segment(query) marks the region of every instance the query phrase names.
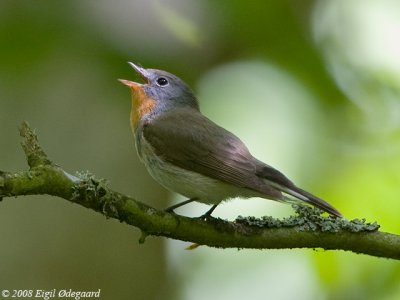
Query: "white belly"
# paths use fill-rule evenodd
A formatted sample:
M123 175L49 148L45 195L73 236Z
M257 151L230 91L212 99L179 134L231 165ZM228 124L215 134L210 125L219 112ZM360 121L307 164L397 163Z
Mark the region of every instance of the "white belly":
M168 189L189 198L196 198L196 201L208 204L217 204L224 200L226 200L237 197L242 197L246 198L251 197L260 197L259 193L245 188L240 188L224 182L204 176L200 174L177 167L169 163L162 161L159 157L155 155L151 146L143 139L141 139L141 151L140 151L142 161L145 165L148 171L155 180Z

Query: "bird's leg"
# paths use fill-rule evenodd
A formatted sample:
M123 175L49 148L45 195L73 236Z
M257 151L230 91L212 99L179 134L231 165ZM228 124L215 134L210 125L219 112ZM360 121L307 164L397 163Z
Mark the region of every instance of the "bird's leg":
M207 212L199 217L197 218L205 220L211 217L212 212L215 210L218 205L219 204L214 204Z
M167 212L174 212L175 209L192 202L196 200L196 198L193 198L186 200L171 206L170 206L164 210Z

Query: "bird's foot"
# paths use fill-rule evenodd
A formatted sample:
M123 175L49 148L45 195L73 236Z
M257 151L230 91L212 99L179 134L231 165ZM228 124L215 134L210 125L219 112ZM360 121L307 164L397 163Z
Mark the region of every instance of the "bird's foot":
M211 215L212 213L218 205L219 204L216 204L214 205L204 214L196 218L198 219L206 221L208 219L214 218Z
M170 213L175 213L174 211L175 209L180 207L184 205L192 202L196 200L193 198L194 199L189 199L176 204L168 207L163 211Z

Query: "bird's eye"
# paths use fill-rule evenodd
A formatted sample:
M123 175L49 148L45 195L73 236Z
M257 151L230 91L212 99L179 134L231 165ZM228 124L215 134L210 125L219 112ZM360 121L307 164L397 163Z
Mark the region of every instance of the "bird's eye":
M159 86L165 86L169 84L167 83L169 83L167 79L163 77L159 77L156 81Z

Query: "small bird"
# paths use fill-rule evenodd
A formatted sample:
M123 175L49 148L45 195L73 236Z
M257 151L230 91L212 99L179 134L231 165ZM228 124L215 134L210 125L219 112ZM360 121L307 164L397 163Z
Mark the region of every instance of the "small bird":
M282 202L301 202L310 204L319 208L333 216L342 217L338 210L323 200L298 187L279 171L252 156L245 144L235 135L211 121L200 112L198 102L189 86L182 80L176 76L165 71L154 69L145 69L133 63L128 62L145 82L144 84L122 79L118 79L132 90L132 109L130 115L130 122L138 155L153 178L167 189L179 193L189 199L165 209L171 213L177 208L193 201L204 203L213 206L200 218L207 219L218 205L223 201L238 197L244 198L259 197Z

